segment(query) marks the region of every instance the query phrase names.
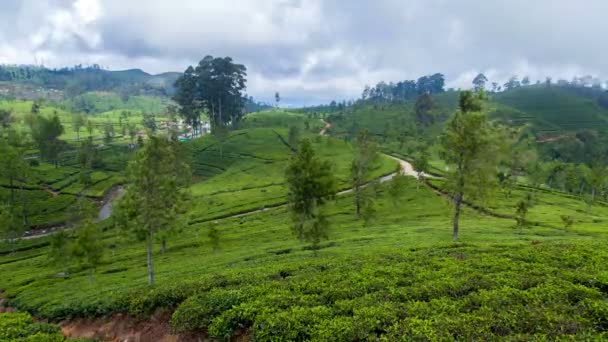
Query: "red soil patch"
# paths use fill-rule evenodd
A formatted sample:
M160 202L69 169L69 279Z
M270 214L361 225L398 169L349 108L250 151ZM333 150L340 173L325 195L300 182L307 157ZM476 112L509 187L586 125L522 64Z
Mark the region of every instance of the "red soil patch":
M137 319L131 316L123 314L116 314L108 318L96 319L78 319L67 321L60 323L62 332L66 337L75 338L83 338L96 339L104 341L116 341L145 342L149 341L160 342L187 342L210 341L207 337L201 334L200 336L188 335L179 335L172 332L169 324L170 316L169 312L161 314L156 314L148 320Z

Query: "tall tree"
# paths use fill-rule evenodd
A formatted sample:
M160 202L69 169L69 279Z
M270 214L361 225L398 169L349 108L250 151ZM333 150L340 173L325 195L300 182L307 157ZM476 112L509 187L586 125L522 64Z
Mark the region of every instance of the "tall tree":
M275 92L275 100L277 109L279 107L279 103L281 98L279 92Z
M9 205L14 212L16 205L15 203L16 182L22 180L22 176L26 173L28 166L23 158L24 156L25 150L21 136L17 132L10 130L6 139L0 139L0 165L3 165L0 169L0 176L8 180L9 192Z
M72 256L78 263L81 268L89 270L89 280L92 284L95 270L96 270L102 260L104 252L104 244L102 240L102 236L100 231L90 219L86 219L81 226L76 231L76 237L72 249Z
M156 115L152 114L144 113L143 116L142 122L142 126L149 130L151 133L155 133L157 131L158 127L155 116Z
M504 88L507 90L515 89L516 88L521 86L521 84L517 76L514 76L510 78L509 81L504 84Z
M200 123L200 114L205 110L209 115L212 126L221 125L232 123L234 127L242 117L245 102L242 92L246 87L246 67L240 64L235 64L230 57L220 58L215 58L211 56L205 56L195 68L189 66L185 72L175 83L176 91L174 99L181 107L180 114L191 124L196 125Z
M351 165L351 174L352 186L354 194L356 213L358 217L361 217L362 209L370 209L367 207L373 205L373 191L365 191L365 184L372 170L379 158L378 147L376 142L366 129L360 131L357 137L357 150Z
M179 158L173 141L162 135L152 135L136 153L135 160L130 164L128 174L129 184L126 190L126 194L120 201L116 211L116 219L118 223L129 231L133 232L135 236L146 243L149 284L154 285L153 246L155 235L166 229L170 229L183 211L186 200L186 185L189 181L187 176L189 167Z
M0 136L2 135L5 130L9 128L12 120L12 114L10 110L4 109L0 109L0 128L2 129L0 132Z
M19 219L14 210L10 206L4 205L0 205L0 240L6 240L10 243L15 243L22 237L26 230L26 226L22 224Z
M336 183L330 162L321 160L316 156L311 143L308 139L304 139L300 144L297 153L292 156L286 171L286 182L288 186L288 191L289 207L292 214L293 224L293 229L301 242L305 239L313 239L318 237L318 229L327 228L326 222L320 222L316 225L313 223L323 218L321 207L329 200L335 197Z
M489 122L483 111L482 103L485 96L483 92L475 93L468 91L460 92L459 109L448 123L441 138L442 154L444 160L451 166L447 175L449 187L451 191L454 208L453 223L453 241L458 240L459 222L462 203L467 198L482 198L489 193L497 181L496 176L501 151L499 141L496 137L497 131Z
M80 129L85 125L86 121L86 120L82 114L78 113L73 113L72 116L72 128L77 135L77 141L80 141Z
M486 76L482 73L479 73L473 80L472 82L474 86L474 89L477 91L485 89L485 85L488 80Z
M31 128L31 134L34 141L40 152L41 158L53 163L57 167L59 162L58 157L66 143L58 138L64 133L64 128L56 114L50 118L46 118L43 116L37 116L30 122Z
M428 93L424 93L417 98L414 106L414 110L416 117L417 123L421 126L428 126L432 124L434 120L432 113L430 112L433 107L433 103L431 95Z

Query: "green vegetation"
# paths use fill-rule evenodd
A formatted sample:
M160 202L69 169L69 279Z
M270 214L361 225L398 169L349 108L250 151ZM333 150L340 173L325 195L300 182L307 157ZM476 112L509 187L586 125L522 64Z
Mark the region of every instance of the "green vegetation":
M443 74L366 88L362 100L294 111L275 109L245 115L245 68L228 58L207 57L180 76L174 98L179 107L171 106L167 97L155 98L133 93L80 92L65 103L0 101L1 142L0 203L0 287L5 304L27 313L0 314L0 340L64 340L55 326L35 323L32 317L54 321L127 314L136 318L167 317L174 332L220 340L243 338L259 341L282 340L600 340L608 338L608 268L605 249L608 212L607 146L602 130L590 130L606 117L596 97L566 89L511 79L502 93L494 83L490 101L483 103L487 78L480 73L473 82L478 92L443 91ZM109 189L123 183L127 193L115 202L112 219L96 222L91 219ZM17 239L25 229L57 225L70 229L34 239ZM211 120L212 132L197 138L200 122ZM45 72L24 75L12 70L32 82ZM544 140L548 131L558 132L559 140ZM175 123L178 114L190 127Z
M61 333L59 327L51 324L39 323L34 323L33 318L28 313L0 313L0 341L13 342L40 341L57 342L61 342L66 340Z

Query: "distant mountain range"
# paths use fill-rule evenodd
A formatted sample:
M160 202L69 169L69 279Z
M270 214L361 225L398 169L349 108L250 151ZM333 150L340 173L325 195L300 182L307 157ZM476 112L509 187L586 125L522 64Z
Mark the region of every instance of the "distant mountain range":
M53 99L74 97L87 92L96 91L114 92L126 96L138 95L169 96L174 92L173 85L175 81L182 73L170 72L154 75L145 72L139 69L133 69L117 71L105 70L96 65L86 67L80 66L58 69L51 69L43 67L23 65L17 66L3 64L0 68L0 95L7 96L12 96L18 99L29 99L43 97L49 97Z

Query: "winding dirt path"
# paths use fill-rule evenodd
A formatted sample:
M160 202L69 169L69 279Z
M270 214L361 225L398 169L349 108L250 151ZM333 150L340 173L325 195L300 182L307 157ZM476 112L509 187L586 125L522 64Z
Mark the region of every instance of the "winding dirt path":
M319 135L323 136L326 135L327 130L328 130L332 127L331 123L327 122L323 119L320 119L320 120L324 125L323 129L319 132Z

